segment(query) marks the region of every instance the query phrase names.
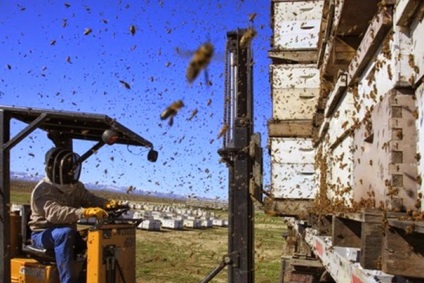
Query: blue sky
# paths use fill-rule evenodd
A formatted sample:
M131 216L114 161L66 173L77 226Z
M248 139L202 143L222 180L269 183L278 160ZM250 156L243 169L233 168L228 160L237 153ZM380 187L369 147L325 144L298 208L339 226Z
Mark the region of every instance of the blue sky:
M224 53L227 32L251 25L249 14L256 13L254 24L258 34L252 43L255 64L254 71L255 131L262 133L262 146L266 146L266 122L271 116L271 101L268 76L269 63L267 52L270 48L270 2L250 0L240 1L170 1L0 1L0 104L4 105L87 112L108 115L152 142L160 153L157 163L148 163L145 149L117 145L110 147L106 146L83 164L82 181L123 186L133 185L137 188L150 191L173 192L177 194L226 199L228 170L225 164L219 162L218 149L222 147L222 140L217 139L223 120ZM44 173L44 153L53 145L42 132L36 132L11 151L12 171L21 171L42 177ZM191 52L206 41L210 41L215 47L215 55L208 68L209 76L213 86L206 86L203 73L191 85L184 79ZM183 100L184 106L175 118L173 127L160 120L160 113L177 98ZM76 142L75 151L81 154L93 144L86 142ZM191 120L187 120L195 108L199 113ZM128 82L132 89L126 89L120 81ZM130 25L135 25L136 33L131 36ZM265 169L265 185L269 178L269 170ZM13 124L14 131L19 130L23 125ZM87 28L93 30L87 35L83 35ZM265 152L266 165L269 159ZM176 48L183 52L177 53Z

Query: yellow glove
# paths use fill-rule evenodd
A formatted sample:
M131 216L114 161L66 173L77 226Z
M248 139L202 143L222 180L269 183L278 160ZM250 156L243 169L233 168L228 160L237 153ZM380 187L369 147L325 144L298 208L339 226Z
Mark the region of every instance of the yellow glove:
M92 208L87 208L83 209L83 217L86 218L95 217L98 219L102 219L108 216L108 214L106 211L99 207L90 207Z
M119 201L117 200L109 200L105 207L107 208L105 209L113 209L118 207L119 205Z

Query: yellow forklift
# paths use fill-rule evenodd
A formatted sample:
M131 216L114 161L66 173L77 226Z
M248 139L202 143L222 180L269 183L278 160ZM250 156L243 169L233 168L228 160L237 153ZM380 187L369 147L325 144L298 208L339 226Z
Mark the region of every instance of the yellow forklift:
M78 274L81 279L78 283L91 282L121 283L131 282L135 282L135 245L136 241L135 236L136 226L140 223L141 219L123 219L119 217L130 208L123 205L119 208L108 212L109 217L101 221L85 223L79 225L79 231L87 242L87 251L83 254L76 254L77 259L74 270ZM48 250L35 248L31 244L28 226L30 211L29 205L22 205L18 211L11 213L11 249L15 252L11 259L11 282L34 283L59 283L58 272L55 265L55 257L53 252Z
M27 283L60 283L55 263L55 257L54 252L47 250L34 248L31 244L28 222L31 211L29 205L14 206L10 205L10 150L36 129L44 130L55 146L65 146L72 149L73 140L77 139L97 142L88 151L81 156L79 162L83 162L104 145L120 144L147 147L149 151L147 156L149 161L156 162L159 153L153 149L153 144L122 125L115 120L105 115L26 108L0 106L0 161L0 254L4 255L0 263L0 282ZM78 272L82 282L93 283L135 283L135 262L136 228L140 220L122 218L123 214L129 210L129 206L121 206L114 210L108 211L109 217L100 221L79 224L80 233L84 236L87 242L87 250L84 254L76 255L77 259L73 272ZM13 119L28 124L11 139L11 123Z

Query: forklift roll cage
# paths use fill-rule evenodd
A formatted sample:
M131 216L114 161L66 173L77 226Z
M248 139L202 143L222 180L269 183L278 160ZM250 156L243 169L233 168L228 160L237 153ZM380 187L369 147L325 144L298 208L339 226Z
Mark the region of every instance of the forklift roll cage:
M0 252L3 256L0 266L0 282L10 282L11 274L9 245L10 247L10 218L9 214L10 210L10 150L35 130L40 129L46 132L48 137L52 140L55 146L60 146L72 149L74 139L79 140L93 141L98 142L79 158L79 164L88 158L104 145L120 144L146 147L150 149L148 153L148 160L152 162L156 161L159 153L153 149L153 144L108 116L99 114L72 112L18 107L0 106L0 211ZM24 128L13 137L11 137L11 119L15 119L28 125Z

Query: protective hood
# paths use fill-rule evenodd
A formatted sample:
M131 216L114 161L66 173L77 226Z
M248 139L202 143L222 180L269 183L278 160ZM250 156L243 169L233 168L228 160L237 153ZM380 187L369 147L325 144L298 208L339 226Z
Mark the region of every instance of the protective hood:
M60 148L51 148L46 154L46 173L51 182L57 184L63 185L76 183L79 179L81 171L81 164L76 162L80 156L68 149Z

